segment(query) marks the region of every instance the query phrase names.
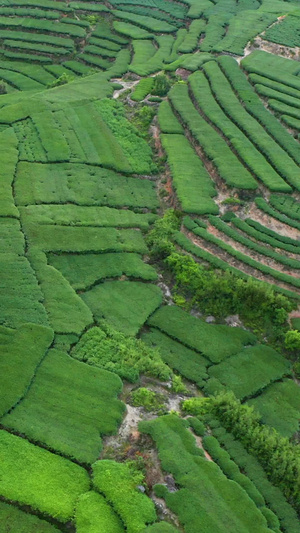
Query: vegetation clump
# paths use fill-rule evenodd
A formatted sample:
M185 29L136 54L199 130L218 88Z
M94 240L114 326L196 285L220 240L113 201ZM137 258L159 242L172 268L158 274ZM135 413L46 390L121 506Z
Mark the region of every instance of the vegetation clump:
M141 373L165 380L169 379L171 372L169 368L162 360L158 350L150 347L141 340L126 335L112 328L103 321L99 327L94 327L84 333L76 346L72 349L72 356L91 365L97 366L115 373L122 378L134 383L138 380Z

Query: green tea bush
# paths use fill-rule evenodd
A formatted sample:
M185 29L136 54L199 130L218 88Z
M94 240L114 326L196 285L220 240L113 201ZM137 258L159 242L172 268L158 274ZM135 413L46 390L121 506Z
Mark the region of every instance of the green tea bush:
M267 30L264 35L264 39L269 41L287 46L292 47L300 46L299 25L299 17L291 14L284 19Z
M212 325L192 316L176 306L164 306L151 316L147 323L151 326L155 327L186 346L200 352L214 363L219 362L230 355L236 354L244 345L251 344L255 344L256 340L255 336L251 333L240 328L233 328L223 325Z
M259 197L255 199L255 201L256 205L263 211L269 215L273 216L274 218L283 222L292 227L295 227L296 229L300 229L300 223L287 216L280 213L269 205L264 198Z
M122 520L128 533L142 533L147 525L153 523L156 519L156 514L154 504L150 498L138 491L137 486L143 484L143 474L133 470L129 463L119 463L109 460L101 460L93 464L93 484L96 490L103 494L108 502L111 504Z
M214 13L210 14L208 20L207 24L205 28L205 36L203 40L200 45L200 50L204 52L209 52L213 50L218 42L222 39L225 34L228 23L231 17L231 13L226 13Z
M15 30L0 30L0 39L19 41L34 42L48 44L62 48L73 50L74 48L74 41L65 37L60 37L52 35L47 35L43 34L26 32ZM33 13L37 12L36 8ZM47 14L47 11L43 12Z
M286 215L300 222L300 203L296 199L291 196L287 196L283 198L280 196L275 195L271 195L270 200L271 205L276 209Z
M108 40L114 42L115 42L121 45L125 45L129 42L127 38L122 37L111 31L111 28L109 23L108 20L103 18L102 20L97 23L95 30L93 33L93 37L97 37Z
M292 189L282 179L259 151L244 134L226 114L211 91L210 85L202 72L195 72L189 79L191 90L196 101L201 110L208 118L224 135L228 139L230 143L244 161L248 168L270 189L284 192L288 192ZM229 84L223 89L230 91ZM211 64L209 61L204 68L208 68Z
M211 60L214 57L210 54L206 53L197 52L192 54L185 54L181 55L178 59L169 64L164 66L164 70L173 72L177 70L177 68L183 68L193 72L197 70L207 61Z
M58 529L49 523L39 518L38 517L22 511L16 507L0 501L0 527L3 532L4 533L11 531L17 531L20 533L54 533L59 531Z
M162 303L162 292L158 286L141 282L125 281L106 281L103 284L96 286L82 295L82 299L92 311L94 316L97 321L104 319L108 321L112 326L129 335L136 335L147 319Z
M193 230L193 234L194 233L202 238L206 241L210 242L219 247L240 261L260 271L265 274L273 277L273 278L291 285L296 287L300 287L300 281L292 276L276 270L264 264L257 261L237 250L230 245L225 242L206 230L202 228L198 227Z
M290 127L296 129L296 130L300 130L300 120L286 115L282 115L281 120Z
M106 369L119 375L122 379L126 379L131 382L136 382L139 378L140 374L150 375L165 380L169 379L171 372L167 365L163 361L158 350L147 346L142 340L130 337L121 332L114 329L104 322L101 322L99 327L92 328L85 333L83 335L71 352L72 356L91 365Z
M297 514L291 506L286 500L279 488L274 486L268 479L266 473L258 461L254 456L249 454L239 441L234 438L232 434L228 433L222 428L213 429L213 433L228 452L236 464L244 471L248 478L252 481L264 498L267 504L273 512L279 518L282 528L289 533L297 533L299 522Z
M130 24L129 22L125 22L117 20L113 20L113 27L116 32L130 38L134 40L151 39L155 36L154 35L149 33L148 31L134 24Z
M259 415L254 412L253 409L246 405L241 405L232 393L226 393L218 396L212 399L213 405L213 411L227 430L231 431L251 453L255 455L261 464L266 469L269 478L271 482L280 487L286 497L292 502L296 509L299 508L299 455L296 446L292 444L278 433L271 427L259 424Z
M295 139L287 131L274 116L274 115L267 110L254 90L236 61L229 56L223 55L218 58L218 62L223 72L226 76L235 92L247 111L263 125L266 130L283 149L300 165L300 150L299 145ZM277 58L279 56L273 56Z
M105 58L115 58L118 52L114 50L110 50L104 47L96 46L96 44L90 44L84 48L85 52L85 53L92 54L98 56L98 55Z
M67 355L57 350L51 350L40 366L28 393L25 397L12 412L3 418L2 423L7 427L26 435L30 439L43 444L52 449L79 461L83 463L91 463L97 459L102 446L100 435L114 434L122 420L124 409L124 404L116 398L122 388L121 380L115 375L99 368L93 368L71 358ZM87 430L89 435L87 440Z
M285 251L290 252L297 255L300 251L297 241L287 238L289 237L282 236L256 221L257 220L247 219L243 220L238 218L232 218L231 223L236 227L251 237L263 242L275 248L280 248Z
M250 115L245 110L232 90L229 83L216 62L210 62L205 64L203 68L210 82L212 89L217 100L236 125L244 131L253 144L257 146L264 156L272 165L277 172L290 184L297 189L300 185L299 177L296 170L298 167L290 157L274 140L256 120ZM219 89L222 85L222 91Z
M47 264L47 258L45 253L33 245L28 248L28 257L33 268L34 268L39 285L43 294L43 305L47 312L49 323L56 333L75 334L80 334L93 320L92 313L79 296L69 284L59 271Z
M177 83L171 90L168 95L172 106L180 116L182 122L187 125L189 129L208 157L215 165L221 177L229 186L246 189L257 189L257 183L251 175L235 156L223 138L205 120L197 111L189 97L187 84Z
M281 114L281 119L282 121L284 116L286 120L291 120L298 121L300 116L300 109L284 103L274 99L270 99L268 102L269 107L279 114ZM282 114L284 113L285 115Z
M159 330L150 328L150 332L142 334L142 340L154 348L158 349L163 360L170 368L179 372L183 377L196 383L201 388L203 385L204 381L208 376L207 371L208 361L198 353L190 349L159 331Z
M1 388L2 392L0 404L1 417L18 403L27 391L35 374L36 369L41 361L53 340L53 332L50 328L36 324L22 324L16 331L2 326L0 328L0 343L1 347L0 374L3 381Z
M140 255L133 253L124 253L89 254L48 254L48 263L61 272L75 290L87 290L93 285L107 278L119 278L124 275L131 279L141 279L145 281L157 281L157 274L154 268L143 261Z
M2 430L0 434L1 461L0 472L0 495L6 499L15 501L22 505L28 505L34 510L51 516L62 522L66 522L72 519L77 500L80 495L89 490L90 484L87 472L79 466L67 460L44 449L38 447L21 438Z
M172 33L176 31L176 27L168 23L161 20L161 21L152 17L135 14L118 10L112 10L113 16L119 19L131 22L136 24L136 25L151 31L159 33ZM0 19L0 26L1 24L1 17Z
M93 491L91 491L84 494L80 495L76 508L75 515L76 531L79 533L97 533L101 530L106 533L124 533L124 529L120 519L103 496Z
M120 145L128 161L133 173L142 174L151 174L155 172L156 168L153 162L153 157L151 149L147 142L142 137L139 131L126 119L124 106L120 102L107 99L102 99L97 102L96 107L105 122L112 132L115 139Z
M261 245L245 237L222 221L222 220L216 217L210 217L210 221L212 225L229 237L247 247L250 251L253 250L265 256L270 257L279 263L283 264L291 268L298 269L300 268L300 261L285 256L274 251L270 248ZM267 236L265 236L265 240L267 240Z
M206 29L206 24L204 19L196 19L191 22L188 32L185 37L182 43L179 47L179 52L188 53L193 52L197 48L201 33Z
M23 322L29 322L48 326L47 314L43 305L42 306L43 296L42 291L38 284L37 279L31 265L26 257L5 251L5 253L0 253L1 300L0 301L0 324L15 328L19 327Z
M223 52L228 52L237 55L244 56L244 49L249 41L267 28L274 22L277 20L277 15L265 12L265 14L259 10L249 10L240 12L230 20L226 35L214 48L215 51Z
M266 75L267 72L269 78L281 81L281 79L294 79L295 84L299 84L299 80L295 76L299 71L299 65L297 61L292 61L279 55L271 54L262 50L256 50L244 58L241 63L242 68L251 73Z
M164 61L168 59L170 55L174 41L173 37L169 35L160 35L155 38L158 45L158 50L150 41L133 41L134 51L135 52L133 60L129 68L129 70L141 76L147 76L162 69Z
M194 432L197 436L204 436L206 430L204 425L202 421L195 417L189 417L188 420L189 423Z
M31 117L47 155L47 160L51 162L64 161L68 160L70 156L69 148L62 133L58 128L53 118L53 116L50 110L44 110L43 112L33 113Z
M225 520L229 526L228 530L234 532L238 526L240 532L246 532L248 527L260 533L268 531L265 518L261 514L253 502L246 493L239 485L228 480L222 473L219 467L214 463L206 460L202 455L200 449L196 446L194 437L185 426L186 422L174 415L166 415L150 421L144 421L139 424L140 431L147 433L152 437L156 444L163 469L172 474L179 489L172 493L166 493L165 498L168 507L175 512L187 532L196 533L205 528L209 531L214 527L221 531Z
M69 205L38 205L20 208L21 215L30 217L31 223L44 225L48 224L60 226L91 226L96 227L139 228L144 230L148 230L150 225L157 219L157 216L151 213L139 213L126 209L117 209L106 207L83 206Z
M299 427L300 409L299 410L300 400L300 390L296 383L291 379L288 379L272 384L265 389L262 394L251 400L248 403L256 409L260 414L262 418L262 422L273 427L282 435L289 438L293 436L298 431Z
M135 88L131 96L131 99L135 101L141 101L151 92L153 85L153 78L145 78L140 80L138 84Z
M291 365L285 358L269 346L261 345L255 345L257 346L245 348L242 352L227 359L221 363L208 369L209 376L216 378L229 389L233 391L236 396L241 399L248 398L261 391L269 384L283 377L291 372Z
M141 232L133 229L122 229L87 226L67 226L51 224L43 224L36 225L34 217L30 217L29 212L23 211L24 226L26 223L26 233L29 243L37 247L45 252L66 252L70 253L77 252L101 252L133 252L143 254L147 253L147 248L143 239Z
M61 47L52 46L48 44L35 43L31 42L15 41L8 39L3 41L3 45L8 49L28 50L30 51L39 52L46 55L49 54L53 56L69 55L71 52L71 50L67 48Z
M290 87L289 85L270 79L266 76L261 75L254 73L250 74L248 78L253 85L261 84L264 86L275 90L299 99L300 93L299 88Z
M248 293L247 300L247 304L238 297L240 303L243 302L243 306L239 308L242 315L246 308L245 318L250 311L251 316L255 308L253 301L254 294L256 294L255 299L258 310L267 296L269 312L273 315L274 296L278 293L290 299L298 299L296 293L269 283L264 282L249 275L235 267L230 265L225 261L220 258L196 245L182 233L178 231L174 232L173 239L182 249L207 263L212 267L231 274L236 278L240 279L240 283L238 283L238 294L241 288L243 295ZM214 300L208 297L205 306L206 312L218 315L223 313L224 305L224 298L221 302L221 307L216 299L216 293L214 293ZM177 257L172 254L172 260L170 257L170 263L174 262L175 267L179 263L178 267L180 272L183 260L185 262L190 260L184 257L179 261ZM279 306L292 310L293 304L286 300L282 301L280 297ZM219 288L222 295L224 287L223 284L218 282ZM183 278L180 283L186 284L186 279ZM198 285L197 291L199 295L200 288ZM207 298L207 291L203 292ZM185 270L185 264L182 266ZM265 309L262 314L265 315ZM243 283L247 280L247 284ZM261 295L264 294L264 299Z
M85 38L85 30L77 25L73 23L74 24L67 24L60 22L48 20L42 20L31 18L14 17L10 17L0 16L0 27L4 28L7 27L11 29L12 27L23 28L27 30L36 30L39 32L45 32L47 33L67 35L68 37L81 38Z
M235 462L231 460L228 452L221 447L217 439L212 436L204 436L203 441L203 445L205 449L210 454L214 461L218 464L225 475L240 485L259 508L263 507L265 504L264 498L257 489L252 481L247 476L243 475Z
M170 104L166 99L159 105L158 116L158 120L161 133L183 134L183 129L180 123L172 111Z
M262 96L269 99L273 99L298 109L300 108L300 101L299 99L294 97L275 89L264 86L266 85L259 84L255 84L255 90Z
M175 134L169 135L164 134L161 136L163 149L166 151L168 163L170 167L173 179L173 183L184 212L200 214L217 213L218 208L211 197L216 195L214 185L200 158L196 154L186 138L182 135Z
M31 90L38 91L44 87L40 83L28 77L21 73L13 71L2 69L1 67L0 72L1 79L7 82L14 87L20 90L25 91L33 91Z
M45 165L38 163L33 165L22 161L18 166L16 180L16 197L17 205L48 203L58 204L71 203L79 205L108 205L112 207L145 207L152 209L158 206L154 185L152 181L123 176L111 170L88 165L65 163L53 165Z

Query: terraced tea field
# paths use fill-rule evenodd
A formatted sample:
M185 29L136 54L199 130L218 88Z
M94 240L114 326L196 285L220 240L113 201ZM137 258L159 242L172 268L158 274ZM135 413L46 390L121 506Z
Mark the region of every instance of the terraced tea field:
M300 462L299 458L300 380L300 11L299 0L114 0L104 1L0 0L0 420L0 533L300 533Z

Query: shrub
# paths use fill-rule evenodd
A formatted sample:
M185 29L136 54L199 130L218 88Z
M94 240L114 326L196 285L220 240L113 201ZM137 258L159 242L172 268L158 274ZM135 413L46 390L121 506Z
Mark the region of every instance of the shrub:
M131 397L131 402L133 406L140 407L144 407L146 411L152 411L156 410L160 408L162 404L161 399L156 393L146 388L142 387L132 392Z
M285 340L285 348L291 351L295 351L295 352L300 350L300 332L297 330L291 330L286 333Z
M151 348L145 344L142 340L130 337L121 332L114 329L105 322L101 322L99 327L94 327L84 333L78 343L73 349L71 353L73 357L92 365L109 370L119 375L122 379L126 379L131 382L136 382L141 374L151 375L159 378L165 380L169 379L171 371L164 363L161 358L159 351Z
M143 484L143 474L133 470L128 463L119 463L109 460L102 460L97 462L93 466L93 482L95 489L102 493L108 502L110 502L122 520L128 533L141 533L147 525L153 523L156 519L155 507L151 499L137 490L137 486Z
M76 531L79 533L96 533L102 530L104 533L124 533L124 529L120 519L109 504L107 502L104 497L94 491L90 491L80 496L77 503L75 514Z
M168 78L164 75L158 75L153 78L153 88L152 86L151 94L157 96L165 96L168 92L171 86Z

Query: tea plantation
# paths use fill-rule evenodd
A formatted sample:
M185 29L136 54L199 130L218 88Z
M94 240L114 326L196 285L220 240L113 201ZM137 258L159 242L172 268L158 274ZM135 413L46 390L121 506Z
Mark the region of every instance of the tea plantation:
M300 6L297 0L0 0L0 529L0 533L300 533L300 89Z

